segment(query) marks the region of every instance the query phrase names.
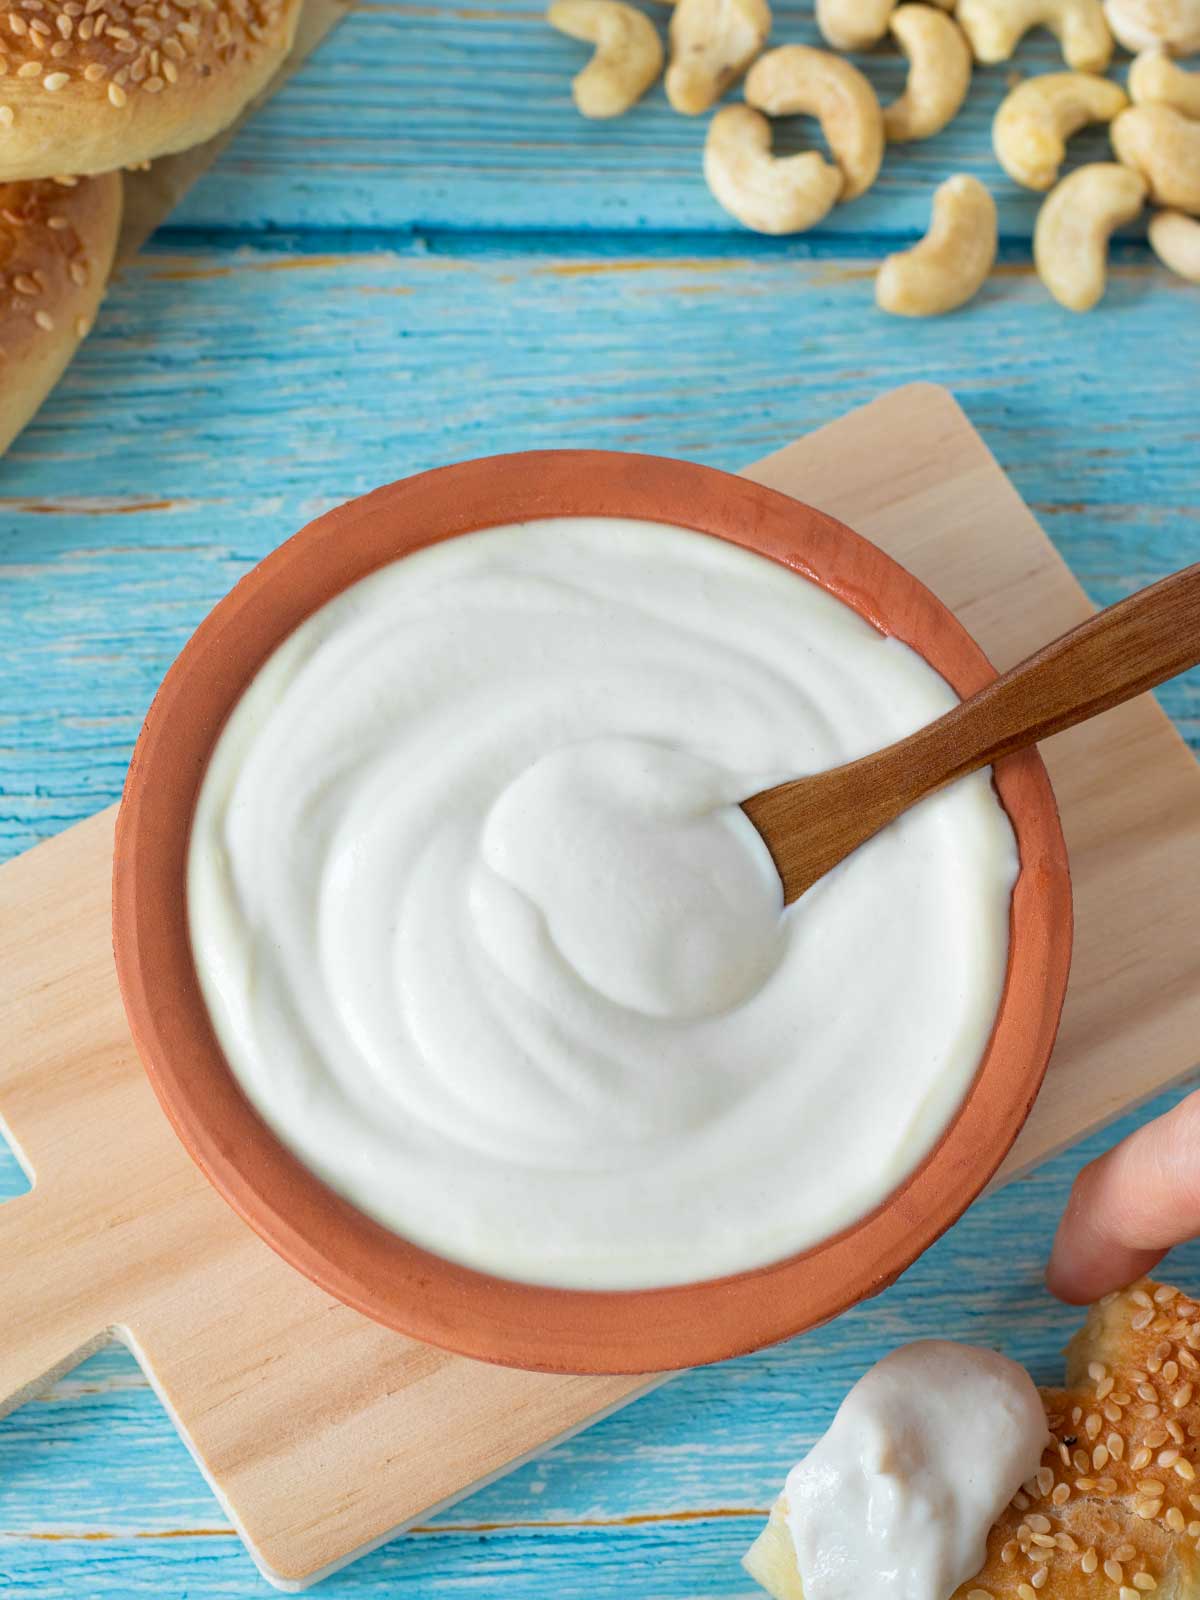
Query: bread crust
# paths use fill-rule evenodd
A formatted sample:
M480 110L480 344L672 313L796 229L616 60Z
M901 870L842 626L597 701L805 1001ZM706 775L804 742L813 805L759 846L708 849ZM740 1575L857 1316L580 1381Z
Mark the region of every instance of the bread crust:
M1066 1348L1068 1388L1041 1390L1053 1439L1036 1480L1026 1483L989 1534L987 1563L977 1577L957 1591L955 1600L967 1600L976 1591L1004 1600L1193 1600L1200 1586L1200 1304L1171 1287L1147 1279L1091 1308L1085 1323Z
M90 175L139 164L205 141L227 127L268 83L291 48L301 0L0 0L0 181L22 181L68 174Z
M94 319L111 269L121 217L122 179L118 172L95 178L0 185L0 453L7 449L59 378Z

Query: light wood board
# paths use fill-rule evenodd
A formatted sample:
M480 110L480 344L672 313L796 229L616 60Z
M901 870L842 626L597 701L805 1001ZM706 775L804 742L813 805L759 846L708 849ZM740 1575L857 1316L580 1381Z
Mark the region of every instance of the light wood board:
M108 940L111 809L0 868L0 1117L35 1178L32 1192L0 1207L1 1409L20 1403L114 1332L135 1350L261 1570L281 1587L299 1588L646 1389L647 1380L546 1377L480 1366L389 1334L328 1299L276 1258L218 1199L182 1152L158 1109L127 1039ZM1062 809L1076 879L1077 954L1063 1030L1042 1097L1002 1176L1010 1177L1193 1068L1200 1031L1200 922L1193 910L1200 866L1200 770L1155 703L1146 698L1056 740L1046 750ZM921 384L892 394L760 463L749 475L815 502L891 550L953 606L1001 668L1087 614L1089 604L949 394Z

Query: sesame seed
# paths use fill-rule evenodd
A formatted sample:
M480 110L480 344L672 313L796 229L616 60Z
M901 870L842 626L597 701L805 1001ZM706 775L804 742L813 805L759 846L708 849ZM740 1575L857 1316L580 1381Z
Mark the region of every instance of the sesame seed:
M106 75L106 68L102 62L89 62L85 68L83 75L87 82L100 82Z
M1113 1461L1119 1461L1123 1458L1125 1446L1123 1438L1120 1434L1113 1432L1108 1435L1106 1441L1110 1457Z
M1076 1488L1080 1491L1086 1493L1096 1489L1097 1483L1095 1479L1089 1476L1081 1476L1076 1481Z
M1147 1361L1147 1367L1149 1374L1156 1375L1160 1372L1162 1364L1163 1358L1157 1355L1151 1355Z
M1094 1547L1089 1547L1083 1554L1080 1561L1081 1569L1087 1576L1096 1572L1098 1565L1098 1556Z
M91 321L86 317L81 315L76 318L75 325L75 331L77 338L82 339L86 337L90 330L91 326Z
M1003 1564L1010 1565L1014 1563L1018 1552L1018 1547L1015 1540L1009 1540L1002 1548L1000 1552L1000 1558Z
M1195 1481L1196 1473L1191 1463L1186 1458L1182 1458L1174 1463L1174 1471L1180 1478L1189 1483Z
M127 104L127 95L124 89L118 84L110 81L107 90L108 99L114 108L121 109Z
M49 92L55 92L60 90L68 84L70 80L67 73L59 71L47 75L43 80L43 88Z
M1147 1403L1142 1405L1137 1408L1137 1413L1138 1417L1144 1420L1152 1420L1159 1417L1161 1413L1160 1407L1156 1404Z
M35 297L40 293L39 287L35 280L27 274L16 274L12 281L12 286L20 295Z
M1165 1490L1165 1485L1162 1481L1150 1478L1146 1478L1139 1481L1136 1487L1138 1493L1148 1497L1161 1497Z
M27 35L28 31L28 25L25 18L18 13L10 13L8 19L10 27L12 32L19 37Z
M1166 1425L1171 1438L1182 1447L1185 1441L1185 1437L1183 1429L1179 1421L1175 1419L1169 1419ZM1196 1434L1192 1434L1191 1437L1196 1437ZM1196 1423L1191 1425L1195 1427Z
M11 127L15 120L15 113L11 105L4 104L0 106L0 126L7 127Z
M1174 1288L1164 1285L1156 1289L1153 1298L1155 1302L1160 1305L1166 1305L1173 1301L1177 1296L1177 1292Z
M1161 1374L1165 1383L1171 1384L1175 1383L1179 1375L1179 1368L1177 1362L1172 1359L1168 1359L1164 1364Z
M1200 1536L1200 1520L1193 1520L1187 1524L1187 1532L1189 1536L1194 1538Z
M1114 1559L1110 1558L1105 1561L1103 1567L1104 1574L1113 1584L1120 1585L1124 1583L1124 1572L1121 1564Z
M1069 1553L1078 1553L1078 1545L1071 1535L1061 1530L1056 1536L1055 1542L1059 1549Z
M1157 1400L1157 1391L1153 1386L1148 1383L1143 1383L1138 1386L1137 1392L1140 1398L1144 1401L1151 1402Z
M1031 1535L1031 1543L1032 1547L1028 1553L1032 1560L1043 1560L1048 1558L1045 1553L1056 1549L1055 1539L1048 1533L1039 1532Z
M1102 1408L1105 1418L1111 1423L1117 1423L1121 1421L1122 1415L1121 1407L1115 1403L1113 1399L1106 1399L1103 1404Z
M1116 1480L1110 1476L1106 1476L1097 1480L1096 1487L1099 1492L1105 1495L1110 1495L1115 1493L1118 1486Z
M1174 1448L1161 1450L1156 1459L1156 1464L1162 1467L1167 1468L1171 1467L1180 1456L1179 1450Z
M1170 1436L1167 1427L1160 1424L1146 1431L1145 1442L1151 1449L1156 1449L1165 1444Z
M42 63L34 61L26 61L17 69L17 76L20 78L29 78L41 75L43 71Z
M1149 1592L1157 1589L1157 1584L1152 1575L1143 1571L1133 1574L1132 1583L1135 1589L1145 1592Z
M1185 1527L1185 1520L1181 1511L1176 1507L1169 1507L1164 1518L1168 1528L1174 1532L1183 1532Z
M1047 1581L1049 1576L1049 1571L1048 1567L1042 1566L1031 1575L1031 1585L1035 1590L1039 1590L1043 1588Z
M1193 1371L1200 1369L1200 1364L1190 1350L1185 1345L1181 1345L1178 1349L1177 1353L1180 1363L1187 1369Z
M88 271L86 265L83 261L76 260L69 263L69 274L76 286L83 287L88 282Z
M1098 1444L1093 1451L1091 1464L1094 1471L1101 1472L1108 1463L1109 1455L1107 1447L1103 1444Z
M1061 1459L1064 1465L1069 1467L1071 1464L1071 1453L1067 1445L1060 1441L1057 1448Z
M1152 1310L1146 1309L1138 1312L1132 1317L1130 1325L1133 1331L1142 1331L1149 1325L1153 1318L1153 1314Z
M1066 1503L1070 1497L1070 1486L1066 1483L1059 1483L1054 1489L1050 1497L1053 1504L1060 1507Z
M1027 1583L1022 1583L1018 1584L1017 1589L1018 1600L1037 1600L1036 1591Z
M1097 1382L1096 1393L1097 1400L1103 1400L1111 1393L1115 1386L1115 1381L1112 1376L1106 1376Z
M1050 1532L1051 1524L1048 1518L1041 1514L1033 1513L1026 1520L1027 1525L1032 1532L1044 1534Z
M1131 1544L1127 1543L1120 1546L1114 1553L1114 1559L1121 1562L1135 1560L1137 1553L1136 1548Z
M1182 1409L1191 1403L1194 1391L1194 1387L1192 1381L1187 1381L1179 1387L1172 1396L1172 1405L1177 1410Z
M1160 1363L1165 1361L1171 1356L1171 1345L1169 1341L1164 1338L1155 1348L1153 1355Z
M1099 1435L1103 1424L1100 1414L1095 1411L1086 1416L1085 1429L1088 1439L1093 1440Z
M1119 1600L1139 1600L1138 1591L1134 1588L1126 1586L1121 1586L1119 1590Z
M1188 1494L1189 1505L1195 1510L1200 1511L1200 1495L1194 1494Z
M1141 1307L1150 1308L1153 1304L1150 1295L1143 1289L1139 1288L1132 1291L1130 1295L1131 1301Z
M49 313L42 309L38 309L34 314L34 321L38 327L47 332L53 331L54 327L54 322Z
M1038 1491L1044 1497L1049 1495L1054 1485L1055 1481L1053 1470L1047 1466L1041 1466L1034 1477Z
M1083 1413L1081 1407L1075 1406L1072 1411L1072 1424L1077 1427L1081 1422Z
M1098 1382L1104 1379L1108 1374L1108 1369L1104 1364L1092 1361L1088 1366L1088 1375L1094 1382Z
M1090 1459L1088 1455L1084 1450L1077 1448L1073 1453L1072 1458L1072 1462L1078 1472L1087 1472L1090 1467Z
M154 75L147 78L143 86L147 93L160 93L164 87L164 79L160 76Z
M1151 1501L1140 1500L1135 1503L1133 1508L1136 1516L1143 1520L1150 1520L1158 1516L1162 1508L1161 1498Z
M1150 1449L1145 1447L1140 1447L1130 1458L1129 1464L1131 1469L1136 1472L1149 1465L1152 1458L1152 1453Z
M1019 1491L1013 1496L1012 1505L1019 1510L1026 1510L1029 1504L1029 1499L1023 1492Z
M1119 1406L1123 1407L1128 1406L1131 1402L1132 1397L1128 1392L1122 1391L1111 1396L1112 1401ZM1136 1376L1144 1376L1141 1373Z

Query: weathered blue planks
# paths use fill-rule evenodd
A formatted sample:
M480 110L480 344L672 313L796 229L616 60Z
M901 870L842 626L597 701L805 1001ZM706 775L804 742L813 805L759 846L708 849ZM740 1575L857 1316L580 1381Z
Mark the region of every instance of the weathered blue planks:
M612 123L589 123L577 115L570 99L570 79L587 58L587 48L552 31L529 0L488 0L487 4L449 5L367 3L331 37L298 81L286 87L240 136L219 170L186 201L181 217L202 225L324 226L355 222L388 227L625 229L652 232L665 228L743 231L710 197L699 169L707 117L685 118L671 111L660 84L628 115ZM1045 32L1028 36L1012 63L977 70L969 102L952 126L934 139L890 150L880 182L864 200L837 208L821 225L820 236L925 230L931 186L955 170L975 172L995 190L1005 234L1028 238L1039 200L1009 181L991 155L990 122L1011 74L1063 68L1057 43ZM772 43L821 43L809 3L776 3ZM899 53L887 45L857 59L886 103L900 92L905 68ZM1091 131L1072 143L1072 160L1107 157L1106 136ZM797 122L783 136L798 143L821 140L814 124ZM667 7L643 0L643 8L666 24Z
M798 241L765 241L743 232L710 201L698 170L704 123L675 117L657 93L624 122L587 126L569 106L569 78L584 55L520 0L454 5L364 5L250 126L110 299L96 332L56 395L0 467L0 858L115 799L141 715L172 656L207 609L257 557L325 506L402 473L474 453L560 444L645 449L737 467L892 385L923 376L950 384L1096 600L1108 601L1200 555L1200 296L1154 267L1141 244L1122 245L1105 308L1080 319L1053 306L1028 267L1035 198L1016 194L990 158L987 133L1006 70L982 74L967 112L937 141L891 153L879 189ZM790 1462L828 1419L847 1383L890 1345L921 1333L993 1340L1052 1380L1072 1317L1040 1291L1040 1268L1072 1172L1098 1139L980 1205L884 1297L803 1342L681 1379L328 1583L328 1596L434 1600L500 1591L516 1600L687 1600L749 1593L736 1561ZM266 1592L131 1358L114 1348L0 1425L0 1596L3 1600L224 1599ZM1005 236L1002 268L968 312L926 325L886 320L871 307L873 263L925 226L932 186L951 170L976 171L995 187ZM1186 735L1200 749L1200 679L1195 673L1162 696ZM779 6L776 39L814 38L807 4ZM1024 71L1057 65L1053 44L1031 37L1016 63ZM901 64L883 53L865 63L884 94L896 92ZM0 1144L0 1197L26 1187ZM1200 1247L1190 1246L1174 1270L1200 1289ZM1079 140L1073 159L1105 154L1102 134Z
M169 661L210 604L258 557L324 506L410 471L463 456L533 446L589 444L683 455L734 468L896 383L925 376L951 385L1097 600L1110 600L1198 552L1196 375L1200 370L1200 321L1192 291L1143 263L1116 269L1107 311L1077 318L1047 301L1030 271L1005 269L963 315L902 326L872 309L868 269L860 259L815 258L787 243L752 253L668 240L631 257L626 239L529 243L475 238L469 250L358 235L312 252L293 239L265 248L153 249L114 291L94 335L56 394L0 468L0 846L10 852L115 798L141 714ZM1191 737L1200 734L1196 679L1168 689L1164 698ZM1100 360L1120 385L1099 381Z

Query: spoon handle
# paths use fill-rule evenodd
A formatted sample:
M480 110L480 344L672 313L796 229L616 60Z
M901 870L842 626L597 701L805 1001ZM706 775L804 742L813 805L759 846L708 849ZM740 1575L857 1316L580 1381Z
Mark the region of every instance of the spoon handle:
M1200 663L1200 563L1172 575L1092 617L1013 668L931 724L882 751L826 773L765 791L745 802L743 807L766 841L784 882L785 902L791 902L822 875L913 804L955 780L1103 712Z
M938 720L892 748L922 759L926 781L923 794L1108 710L1200 663L1200 562L1178 572L1100 612L1018 664Z

